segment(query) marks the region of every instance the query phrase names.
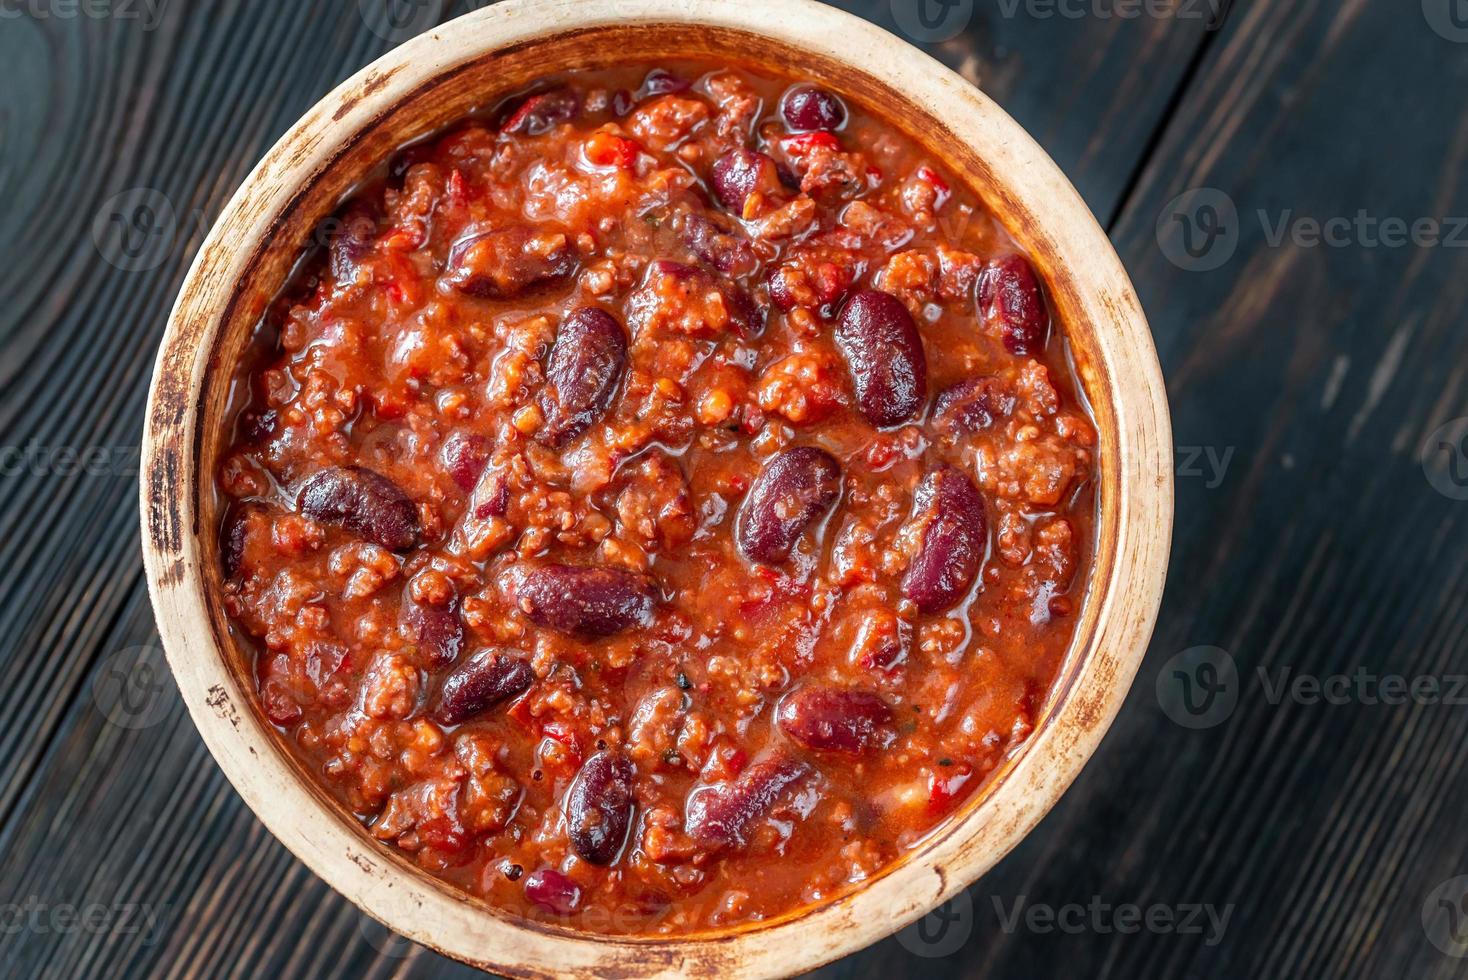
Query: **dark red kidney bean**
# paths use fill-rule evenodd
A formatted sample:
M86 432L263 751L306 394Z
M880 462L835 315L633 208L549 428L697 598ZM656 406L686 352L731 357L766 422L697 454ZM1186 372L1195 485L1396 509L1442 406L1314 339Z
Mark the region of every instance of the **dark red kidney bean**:
M453 432L445 441L439 453L449 475L463 491L472 491L478 482L490 454L490 445L485 437L476 433Z
M456 660L463 646L464 632L458 597L454 596L446 605L436 606L417 603L405 596L401 609L401 617L410 634L428 656L431 669L438 670L447 667Z
M933 424L938 431L951 436L963 436L990 428L996 420L1011 414L1015 403L1014 396L1008 392L1002 382L990 375L959 382L944 390L935 401Z
M504 300L522 295L538 287L550 286L571 276L580 262L567 242L546 254L526 250L533 233L526 226L511 226L485 231L475 231L461 238L451 246L446 262L445 273L447 282L462 293L478 298Z
M786 736L807 749L853 753L859 753L881 742L884 727L893 719L891 709L881 697L870 692L819 687L804 687L785 697L781 702L776 714L777 723Z
M815 770L808 764L787 754L779 753L753 763L736 778L724 783L696 787L690 792L685 809L684 831L697 843L705 847L743 847L753 826L769 812L787 790L814 774Z
M621 568L547 564L530 569L520 583L517 597L520 607L535 624L565 632L597 636L610 636L636 626L645 626L650 621L655 603L653 584L647 577Z
M1002 341L1007 351L1018 356L1028 356L1038 353L1045 347L1049 325L1049 316L1036 274L1030 262L1023 255L1011 254L989 264L980 277L978 288L978 304L981 317L997 316L1002 325Z
M680 92L687 90L690 84L688 81L663 69L655 68L647 74L638 93L639 99L647 97Z
M580 95L570 88L557 88L528 96L507 118L501 128L502 132L513 134L542 135L561 123L567 122L577 117L581 109Z
M535 905L554 914L568 916L578 911L582 901L581 887L560 871L547 868L532 872L525 878L524 891L526 898Z
M920 522L918 549L901 582L902 593L924 613L942 612L957 604L972 586L984 557L987 543L986 511L982 497L969 478L954 466L944 465L925 477L915 493L914 520Z
M684 241L692 252L702 261L722 273L736 277L748 275L756 269L757 261L751 245L748 241L722 228L703 215L689 213L683 217L681 232Z
M509 497L509 483L504 474L498 470L487 469L481 475L470 498L469 509L475 519L483 521L493 517L503 517L508 513Z
M603 866L613 864L622 848L631 822L636 800L633 794L634 766L627 758L612 752L600 752L585 761L567 793L565 811L570 841L577 853L590 863Z
M731 322L738 334L745 339L753 339L759 337L763 332L767 323L767 311L757 305L748 292L736 283L726 281L722 289Z
M858 403L864 416L876 426L891 426L909 420L921 409L927 394L927 366L922 340L911 314L898 298L886 292L868 289L854 294L842 309L835 333L836 342L848 363Z
M242 441L251 445L259 445L273 435L278 419L278 413L274 408L262 411L248 410L241 415L239 426L239 436Z
M257 508L252 505L237 505L231 507L226 515L220 539L220 559L223 573L226 580L234 578L241 570L246 546L248 519Z
M417 543L420 532L419 514L416 505L392 480L372 470L355 466L324 469L310 477L301 487L297 500L298 512L315 521L336 525L359 537L393 551L408 551Z
M395 188L400 188L408 171L417 164L430 161L433 157L437 144L437 140L431 140L400 149L390 160L388 168L388 183Z
M650 276L668 277L681 282L698 279L704 275L697 267L688 264L664 259L659 259L652 262L650 266Z
M736 215L742 216L746 198L756 190L772 191L780 185L774 160L766 154L744 148L736 148L728 151L716 160L711 170L710 184L716 197L723 206Z
M790 285L789 278L791 274L783 266L774 270L770 275L768 281L768 290L769 296L774 305L782 312L790 312L799 302Z
M528 662L520 657L492 649L485 649L475 654L448 674L441 685L433 715L436 720L447 725L457 725L500 703L524 693L534 681L534 674Z
M545 422L535 436L538 441L555 449L583 433L609 406L625 370L627 355L627 333L613 316L601 308L588 306L574 309L563 322L548 356L545 368L546 383L539 400Z
M740 551L752 561L773 565L784 562L807 527L830 509L840 494L842 474L839 463L829 452L812 446L796 446L780 451L770 458L748 492L737 516L735 532Z
M341 213L326 223L329 230L328 245L332 275L339 280L349 280L354 277L359 263L369 253L378 233L378 214L374 205L364 200L357 200L347 205Z
M847 111L841 99L829 91L810 85L799 85L787 90L781 101L781 113L789 129L794 132L833 131L839 130L846 123Z

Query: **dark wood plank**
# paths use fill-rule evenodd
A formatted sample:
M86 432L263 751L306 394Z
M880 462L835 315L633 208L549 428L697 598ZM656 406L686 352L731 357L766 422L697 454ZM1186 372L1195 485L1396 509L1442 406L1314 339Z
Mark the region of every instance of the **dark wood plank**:
M0 447L34 450L36 462L0 479L0 761L0 876L25 925L0 939L4 973L16 976L305 977L469 976L478 974L390 936L328 889L265 832L213 765L166 678L150 675L156 643L137 556L134 456L147 380L168 308L209 220L263 152L316 98L388 46L358 15L356 2L171 1L156 25L118 18L0 19L0 49L11 89L0 113L0 296ZM932 45L937 55L980 83L1048 146L1104 218L1119 209L1205 37L1202 22L1050 18L980 0L960 35ZM109 220L162 200L174 216L160 252L129 255ZM879 972L927 965L891 942L835 968L846 976ZM848 5L891 29L905 14L886 0L862 0ZM981 973L989 954L973 945L935 967ZM89 928L51 921L74 906L99 917ZM87 454L89 472L75 473L61 449ZM119 702L119 678L140 701Z

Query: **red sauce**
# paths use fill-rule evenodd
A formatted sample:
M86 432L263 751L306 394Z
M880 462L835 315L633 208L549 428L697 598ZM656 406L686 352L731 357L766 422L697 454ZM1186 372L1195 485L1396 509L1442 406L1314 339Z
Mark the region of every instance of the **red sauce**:
M261 707L333 793L380 839L456 885L510 910L597 931L670 934L761 919L837 895L876 874L952 814L1029 734L1062 662L1085 589L1095 519L1095 439L1036 272L973 195L895 127L816 87L707 65L677 64L555 77L499 112L403 152L340 213L325 250L264 321L219 487L229 503L221 532L227 610L253 646Z

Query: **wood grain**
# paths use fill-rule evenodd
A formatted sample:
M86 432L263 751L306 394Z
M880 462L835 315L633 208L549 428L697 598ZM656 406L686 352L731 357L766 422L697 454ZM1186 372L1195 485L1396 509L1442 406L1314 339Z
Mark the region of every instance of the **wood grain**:
M1184 21L1009 17L982 0L967 32L935 52L979 81L1053 153L1112 231L1147 306L1171 388L1178 445L1235 451L1220 480L1181 474L1171 589L1150 659L1117 726L1078 784L1026 843L969 893L973 926L958 953L923 959L895 938L823 971L828 975L1045 976L1080 967L1087 975L1461 975L1466 969L1426 941L1419 914L1432 887L1468 869L1459 816L1468 797L1463 707L1269 704L1255 669L1444 675L1464 668L1464 504L1434 492L1417 461L1418 446L1437 425L1465 414L1462 253L1451 249L1271 247L1255 214L1441 216L1468 213L1463 172L1468 48L1433 34L1412 3L1366 0L1241 3L1217 36ZM62 476L57 465L0 476L0 877L0 903L151 905L162 917L156 933L127 932L120 911L99 931L26 928L0 935L0 961L12 976L473 976L474 972L392 940L291 859L235 797L166 687L161 721L138 730L111 722L93 688L122 653L155 642L137 557L135 487L126 449L136 444L147 377L167 309L210 217L272 141L323 92L386 48L349 3L172 2L155 31L121 20L0 20L0 47L12 88L0 102L0 296L0 445L121 449L104 474ZM1211 948L1198 935L1004 932L993 900L1011 909L1019 895L1040 903L1233 904L1225 939ZM1178 727L1159 708L1153 685L1171 655L1202 643L1228 648L1247 684L1230 719L1204 732ZM1159 249L1154 227L1169 200L1198 185L1224 189L1244 217L1235 257L1209 274L1181 271ZM116 193L155 187L176 209L182 230L157 268L126 272L101 258L90 227ZM892 28L889 4L849 4Z

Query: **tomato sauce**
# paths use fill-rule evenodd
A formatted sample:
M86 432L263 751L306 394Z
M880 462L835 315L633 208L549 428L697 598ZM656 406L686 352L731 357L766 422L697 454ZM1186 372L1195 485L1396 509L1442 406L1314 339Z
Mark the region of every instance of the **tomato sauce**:
M896 127L812 84L701 63L568 73L393 158L327 226L328 241L267 315L243 371L233 439L218 473L225 608L251 647L261 708L325 785L379 839L464 890L520 914L610 933L678 933L759 920L841 894L881 871L951 815L1031 732L1065 655L1085 591L1095 525L1096 439L1037 273L975 196Z

